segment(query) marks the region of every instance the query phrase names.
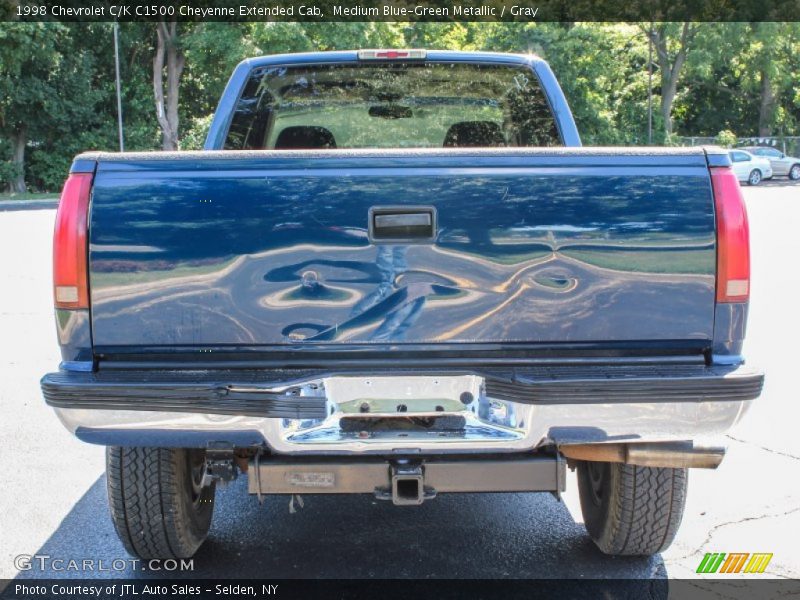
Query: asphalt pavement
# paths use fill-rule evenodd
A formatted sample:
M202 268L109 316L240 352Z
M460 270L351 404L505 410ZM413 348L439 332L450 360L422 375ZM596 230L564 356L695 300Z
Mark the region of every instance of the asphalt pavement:
M597 551L583 529L573 473L562 501L545 494L444 495L419 507L396 507L368 496L341 497L305 496L305 507L292 514L286 497L268 496L263 506L247 494L243 477L218 493L210 538L195 557L191 577L350 578L518 578L692 577L705 552L773 552L768 574L775 577L800 578L800 487L797 476L800 458L800 404L796 397L794 352L800 332L796 306L800 291L795 263L800 257L800 186L784 184L745 189L751 224L753 264L751 311L745 352L750 362L767 370L765 393L729 438L729 454L718 471L692 470L684 522L671 549L650 559L606 557ZM59 358L52 313L50 279L50 242L55 210L0 212L0 454L4 475L0 504L0 578L31 577L154 576L131 563L114 573L41 569L19 570L22 555L46 555L52 558L102 560L107 564L128 558L113 529L107 510L103 448L84 444L69 436L42 400L37 382L42 374L57 367Z

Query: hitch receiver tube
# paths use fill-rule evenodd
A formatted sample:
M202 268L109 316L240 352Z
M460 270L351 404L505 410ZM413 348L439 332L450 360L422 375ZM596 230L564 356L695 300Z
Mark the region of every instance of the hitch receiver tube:
M421 505L425 499L424 479L422 467L419 465L399 465L392 468L392 502L396 505Z

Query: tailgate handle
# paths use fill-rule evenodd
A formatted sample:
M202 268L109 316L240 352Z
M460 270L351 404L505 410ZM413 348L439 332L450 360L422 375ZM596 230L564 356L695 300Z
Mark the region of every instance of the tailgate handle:
M416 243L434 241L436 229L436 213L434 207L372 207L369 212L369 234L370 240L375 242Z

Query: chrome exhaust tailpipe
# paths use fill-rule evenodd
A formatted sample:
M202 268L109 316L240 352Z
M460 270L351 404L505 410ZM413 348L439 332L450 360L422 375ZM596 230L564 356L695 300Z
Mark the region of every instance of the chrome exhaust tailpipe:
M689 468L699 468L714 469L718 467L726 453L726 447L715 445L696 445L692 442L661 442L657 443L633 443L627 444L615 443L562 445L559 451L567 458L571 460L594 461L619 463L650 467Z

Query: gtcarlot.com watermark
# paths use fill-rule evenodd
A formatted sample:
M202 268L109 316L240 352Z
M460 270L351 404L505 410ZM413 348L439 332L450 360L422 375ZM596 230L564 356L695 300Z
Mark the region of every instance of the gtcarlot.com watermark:
M41 554L21 554L14 557L14 567L20 571L65 572L103 572L116 573L132 571L171 572L194 571L193 559L159 559L143 560L132 558L99 559L83 558L67 558Z

